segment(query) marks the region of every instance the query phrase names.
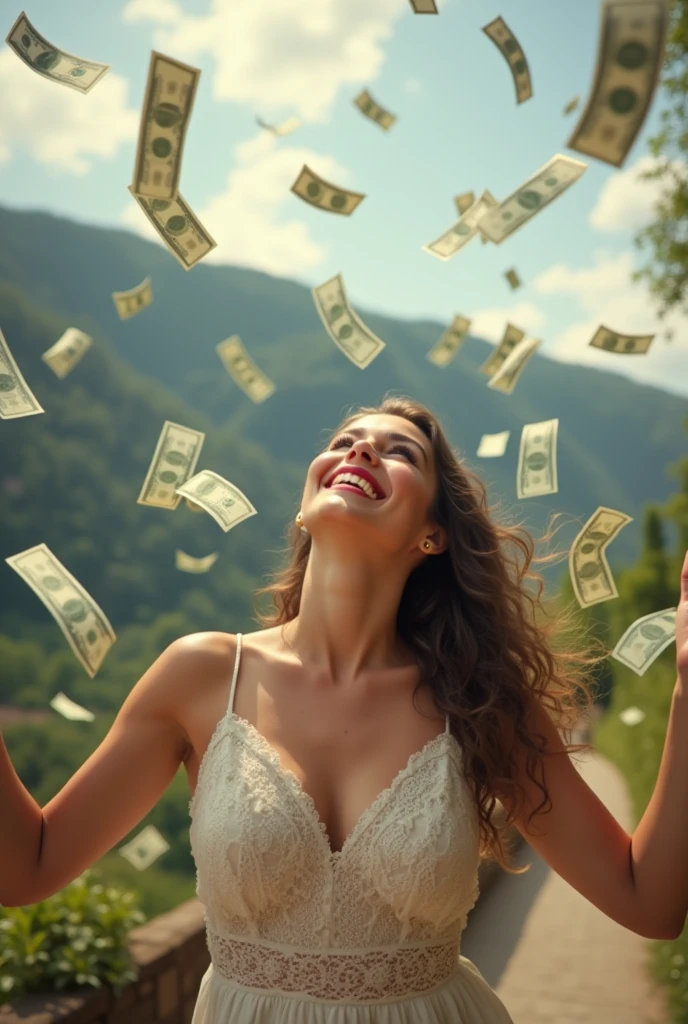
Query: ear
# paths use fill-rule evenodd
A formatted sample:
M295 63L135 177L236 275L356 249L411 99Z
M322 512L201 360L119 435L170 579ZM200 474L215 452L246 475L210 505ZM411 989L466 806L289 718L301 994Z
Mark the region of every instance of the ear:
M448 545L448 537L444 528L440 526L436 526L434 530L428 535L433 545L433 553L438 554L447 549Z

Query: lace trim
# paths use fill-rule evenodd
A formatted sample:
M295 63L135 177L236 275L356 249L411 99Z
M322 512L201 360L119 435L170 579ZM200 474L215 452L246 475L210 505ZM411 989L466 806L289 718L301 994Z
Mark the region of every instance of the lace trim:
M265 994L287 993L316 998L357 1003L384 1000L391 997L404 998L423 993L447 980L456 969L460 946L457 939L438 945L371 950L364 952L310 952L295 950L287 951L252 942L220 936L207 927L207 943L215 969L228 980L248 988L264 990Z

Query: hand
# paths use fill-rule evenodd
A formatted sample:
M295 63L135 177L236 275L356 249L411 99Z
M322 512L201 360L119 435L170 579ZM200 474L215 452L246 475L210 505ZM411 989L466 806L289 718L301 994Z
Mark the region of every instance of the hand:
M685 556L681 574L681 590L676 619L676 652L678 677L684 687L688 690L688 550Z

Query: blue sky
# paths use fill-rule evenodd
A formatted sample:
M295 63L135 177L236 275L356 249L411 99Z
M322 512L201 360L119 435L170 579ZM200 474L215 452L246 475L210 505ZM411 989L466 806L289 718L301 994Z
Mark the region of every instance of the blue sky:
M541 354L560 360L592 364L688 395L688 328L675 316L673 342L663 339L664 324L647 357L613 356L587 347L599 322L626 333L650 333L659 326L643 285L631 282L631 271L641 258L632 245L633 233L650 215L655 187L637 181L637 168L648 162L647 139L658 128L659 96L621 171L565 148L592 84L599 30L599 0L576 0L575 4L514 0L439 0L439 16L415 16L407 0L125 0L96 6L89 0L33 0L26 13L40 32L66 51L113 65L109 73L86 97L44 80L27 69L5 45L0 51L0 204L53 211L87 223L125 227L149 237L149 225L128 193L150 53L155 48L203 69L185 148L180 191L218 242L215 261L257 268L313 286L341 271L354 306L402 317L449 321L456 312L473 318L473 333L497 342L508 319L542 341ZM510 192L558 151L590 164L579 183L501 246L471 244L445 264L421 250L455 220L454 195L489 188L498 199ZM350 219L323 213L299 201L288 189L304 162L330 180L368 195ZM535 97L518 107L508 65L480 28L501 13L528 57ZM351 100L364 86L399 119L390 132L383 132L354 107ZM289 137L277 140L256 127L254 115L276 122L297 114L304 124ZM503 275L513 265L525 284L513 293ZM563 106L580 94L580 110L564 118ZM6 15L5 35L18 11Z

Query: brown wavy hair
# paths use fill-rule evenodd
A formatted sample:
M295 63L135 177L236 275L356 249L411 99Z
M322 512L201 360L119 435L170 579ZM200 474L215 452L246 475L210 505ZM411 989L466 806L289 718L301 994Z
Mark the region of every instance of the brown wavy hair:
M498 792L509 795L519 812L526 796L523 787L512 780L514 745L527 749L526 774L542 789L543 799L527 820L551 802L546 784L533 776L546 746L546 737L531 733L526 724L531 695L550 708L555 725L567 735L582 712L589 710L594 700L588 680L591 671L606 655L584 629L572 601L566 608L557 601L552 609L542 600L544 581L530 564L548 564L563 557L558 552L535 556L535 545L548 542L555 534L549 527L559 515L551 516L547 531L536 543L522 524L509 523L499 505L488 506L485 485L450 445L438 421L429 409L409 397L387 395L379 405L353 408L329 437L333 438L360 417L373 414L402 416L421 430L431 443L437 475L437 492L427 515L447 531L448 547L442 554L424 560L409 573L397 613L397 632L415 653L421 679L412 696L425 684L431 689L437 708L449 716L451 730L463 749L464 770L478 809L481 856L494 859L511 874L523 874L528 868L512 869L506 861L502 837L516 817L507 813L501 827L492 818ZM312 537L301 532L292 518L287 530L287 563L253 596L257 622L264 628L285 624L297 617ZM259 612L255 601L269 594L273 607L268 613ZM564 744L568 753L592 749L588 743Z

